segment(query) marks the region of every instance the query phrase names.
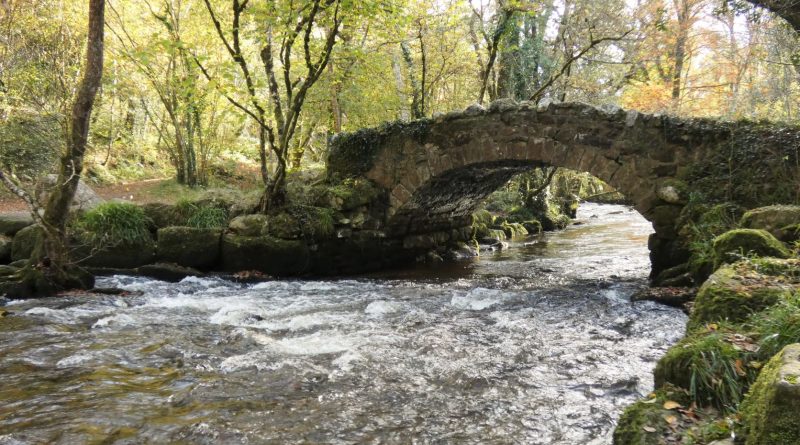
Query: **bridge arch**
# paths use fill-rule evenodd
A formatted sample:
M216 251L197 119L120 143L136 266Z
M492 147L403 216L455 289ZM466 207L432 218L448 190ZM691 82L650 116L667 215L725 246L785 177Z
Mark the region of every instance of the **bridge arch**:
M678 177L686 177L688 169L708 152L731 139L731 127L709 120L686 120L613 108L602 108L576 103L550 104L545 106L502 100L493 103L488 109L474 105L461 112L455 112L420 121L388 124L379 128L338 136L332 140L328 160L329 178L366 177L384 191L384 230L393 237L445 230L469 225L471 215L486 197L515 175L538 166L556 166L589 173L610 184L633 202L636 210L652 223L655 231L650 241L653 274L685 261L689 254L677 239L676 222L688 198L688 188Z

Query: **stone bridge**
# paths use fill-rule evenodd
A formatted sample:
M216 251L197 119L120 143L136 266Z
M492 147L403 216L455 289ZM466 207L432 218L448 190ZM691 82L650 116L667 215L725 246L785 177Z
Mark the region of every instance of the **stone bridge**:
M800 145L800 130L761 124L694 119L689 120L575 103L550 104L545 106L502 100L490 105L488 109L474 105L465 110L414 122L386 124L382 127L337 136L331 141L327 174L332 181L350 177L366 177L382 189L383 223L387 236L396 237L443 231L469 225L471 216L485 198L515 175L538 166L556 166L590 173L613 186L635 204L635 209L652 223L655 231L650 240L653 274L686 261L688 253L678 234L677 221L692 192L702 193L705 198L738 202L744 206L776 203L759 201L775 195L772 182L777 170L791 168ZM727 196L722 196L719 183L708 177L724 175L728 171ZM762 181L761 185L753 189L753 181Z

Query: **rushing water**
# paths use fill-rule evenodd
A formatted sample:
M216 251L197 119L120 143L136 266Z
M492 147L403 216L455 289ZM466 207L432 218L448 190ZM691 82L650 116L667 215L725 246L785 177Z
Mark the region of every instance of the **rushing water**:
M628 207L582 205L578 225L535 242L459 265L421 268L375 277L331 281L275 281L246 286L219 279L187 279L175 285L131 276L106 278L98 284L143 292L132 296L77 296L9 303L5 309L14 313L0 320L0 444L63 443L464 443L609 444L615 421L625 404L651 390L653 362L681 335L686 319L679 311L647 302L631 304L626 297L645 282L649 267L646 244L650 225Z

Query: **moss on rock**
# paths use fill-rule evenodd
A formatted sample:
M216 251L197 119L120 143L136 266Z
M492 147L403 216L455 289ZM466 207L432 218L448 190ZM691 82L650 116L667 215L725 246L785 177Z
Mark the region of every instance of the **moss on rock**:
M41 227L37 225L33 225L24 228L17 233L12 242L11 255L11 260L14 261L28 259L36 248L38 244L42 242L44 233Z
M783 258L788 258L791 254L789 250L779 241L767 231L758 229L736 229L724 233L715 238L713 242L714 262L715 269L719 267L723 264L737 261L743 256L755 255L760 256Z
M795 225L800 224L800 205L772 205L758 208L747 211L743 216L740 222L741 227L766 230L779 239L783 239L787 234L783 229Z
M744 363L746 352L730 342L726 332L714 330L697 330L690 333L678 343L669 349L667 353L658 361L654 373L654 381L657 388L669 384L688 390L692 398L701 406L711 405L720 409L730 409L738 404L744 389L749 382L747 373L753 371L744 367ZM737 369L737 359L739 364Z
M741 407L742 420L745 426L746 445L787 445L800 443L800 424L797 420L798 408L800 404L800 356L800 344L793 344L786 347L772 358L763 369L755 383L750 389Z
M310 266L310 252L308 247L303 241L285 240L267 236L250 237L231 234L223 235L221 252L223 269L232 272L248 270L257 270L267 274L280 276L291 275L296 275L306 272Z
M267 232L268 226L268 216L261 214L249 214L247 215L241 215L236 217L229 222L228 227L229 231L237 235L246 236L259 236Z
M527 236L528 232L522 224L516 223L511 223L505 222L501 227L501 228L509 239Z
M11 260L11 252L13 241L11 238L1 235L0 236L0 264L8 264Z
M698 292L690 319L689 326L696 327L708 322L728 321L733 322L742 322L753 313L764 309L791 295L792 287L778 280L773 280L755 271L749 263L738 263L733 265L722 267L709 277Z
M26 212L19 212L15 213L8 213L0 215L0 235L3 235L13 237L16 233L25 228L32 225L34 223L31 215Z
M670 424L665 421L665 417L672 416L676 412L664 408L664 403L669 401L678 403L687 407L689 403L686 392L681 389L667 385L651 394L649 398L638 401L626 408L622 414L613 433L613 445L659 445L663 443L663 436L670 431Z
M192 268L209 269L218 263L220 251L220 242L222 233L221 229L205 229L186 227L169 227L158 230L157 256L159 260Z

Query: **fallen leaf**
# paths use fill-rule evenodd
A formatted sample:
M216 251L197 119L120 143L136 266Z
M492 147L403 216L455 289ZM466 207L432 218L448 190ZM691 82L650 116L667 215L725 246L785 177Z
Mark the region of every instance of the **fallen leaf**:
M718 324L716 323L709 323L705 326L707 326L708 331L714 331L718 330Z
M668 416L665 416L664 419L668 424L672 425L676 423L678 419L676 416L672 415Z
M652 404L656 402L657 402L658 399L657 398L654 398L650 399L642 401L642 403L648 404Z
M746 373L743 368L743 363L741 359L737 359L734 363L735 372L736 372L738 376L742 377L746 376Z
M677 402L670 400L668 401L667 401L663 404L663 408L667 410L672 410L678 408L682 408L682 405Z
M643 430L649 433L653 433L656 432L656 428L648 426L643 426Z

